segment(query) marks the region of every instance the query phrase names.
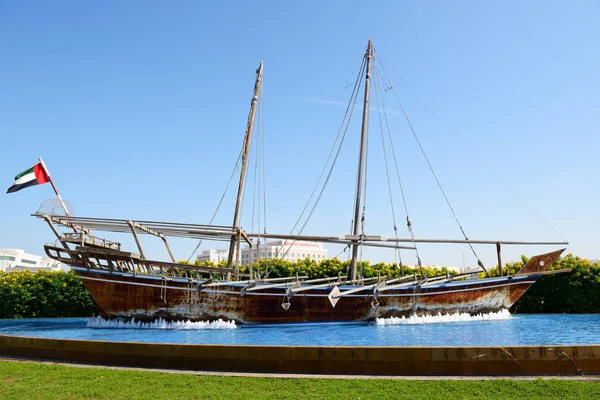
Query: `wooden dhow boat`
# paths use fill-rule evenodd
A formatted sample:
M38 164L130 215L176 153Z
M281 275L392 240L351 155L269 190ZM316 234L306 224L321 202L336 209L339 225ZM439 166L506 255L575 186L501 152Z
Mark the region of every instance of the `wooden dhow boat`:
M284 235L249 233L240 227L240 211L257 102L262 82L262 62L257 73L242 153L242 163L233 226L227 226L79 217L62 215L39 212L33 215L46 221L60 243L44 245L47 256L70 266L82 280L91 295L100 316L107 319L135 320L147 322L162 319L169 321L199 321L230 320L244 324L352 321L371 321L377 318L463 313L473 314L495 312L509 308L543 275L566 271L547 271L565 249L534 256L514 275L504 276L490 277L480 261L487 278L465 279L469 274L427 276L421 267L421 275L363 279L357 272L358 251L362 245L415 251L418 243L442 243L485 244L497 246L498 266L502 266L501 245L563 245L567 242L527 242L492 240L458 240L414 239L408 217L409 239L365 235L360 223L353 223L352 235L330 236ZM263 279L250 268L250 274L240 274L240 252L243 241L251 248L255 238L271 239L307 240L346 245L352 248L352 260L348 276L313 279L303 276ZM177 263L168 244L168 237L221 240L230 242L227 268L205 267ZM364 99L359 164L356 189L354 221L361 221L361 191L363 187L370 93L371 64L375 54L370 40L361 69L364 80ZM146 259L140 240L141 235L157 235L164 243L170 256L169 262ZM119 243L93 236L92 231L132 233L140 253L125 252ZM61 234L58 227L72 231Z

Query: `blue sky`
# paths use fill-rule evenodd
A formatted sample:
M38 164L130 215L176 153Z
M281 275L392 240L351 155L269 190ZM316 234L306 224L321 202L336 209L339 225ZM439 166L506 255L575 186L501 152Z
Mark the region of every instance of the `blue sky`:
M570 240L569 251L588 258L600 258L598 243L600 179L598 174L600 87L599 2L495 1L260 2L158 2L0 1L0 174L7 189L15 176L43 156L64 198L71 202L77 215L208 223L239 153L258 62L264 61L264 115L268 232L287 233L294 224L320 172L343 117L344 110L369 37L373 39L378 54L470 239ZM460 233L391 95L386 100L414 229L417 237L460 238ZM347 234L351 220L359 134L358 112L330 185L304 233L330 235ZM40 255L43 243L54 239L45 224L28 216L53 194L48 184L1 197L0 204L0 248L21 248ZM366 232L392 237L393 230L375 109L372 113ZM456 265L475 262L467 247L422 246L421 254L425 264ZM235 192L231 190L215 223L231 224ZM505 248L507 262L545 248ZM246 194L243 226L250 231L252 184ZM174 241L177 258L187 258L195 243ZM393 260L392 252L369 250L363 256L372 260ZM144 239L151 256L165 257L159 241ZM477 248L486 265L494 265L494 248ZM513 192L560 234L556 234L513 196ZM413 253L405 253L404 262L414 263ZM400 196L395 192L396 209L401 210ZM342 250L331 246L330 256Z

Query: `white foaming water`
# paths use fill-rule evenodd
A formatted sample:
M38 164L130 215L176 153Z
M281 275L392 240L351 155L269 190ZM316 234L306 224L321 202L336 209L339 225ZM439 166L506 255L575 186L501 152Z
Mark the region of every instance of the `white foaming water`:
M511 314L507 309L500 310L502 311L483 314L471 315L467 313L459 313L443 315L439 314L435 315L431 315L419 316L413 315L409 317L401 317L379 318L375 320L376 325L379 325L426 324L452 322L477 321L502 320L511 318Z
M221 319L214 321L201 321L197 322L185 321L179 321L169 322L163 319L152 322L144 322L131 320L126 322L118 320L106 320L100 317L89 318L87 324L87 328L105 328L128 329L154 329L177 330L190 330L213 329L236 329L237 327L234 321L224 321Z

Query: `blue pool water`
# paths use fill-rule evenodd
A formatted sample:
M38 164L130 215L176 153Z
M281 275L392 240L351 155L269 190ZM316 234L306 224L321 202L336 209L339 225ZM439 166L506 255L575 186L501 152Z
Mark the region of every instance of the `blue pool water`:
M600 314L574 315L516 315L498 320L465 321L384 325L372 323L344 323L238 326L233 329L169 329L145 328L125 329L88 327L88 318L0 320L0 334L52 338L136 342L207 344L281 345L348 346L493 346L579 344L600 344Z

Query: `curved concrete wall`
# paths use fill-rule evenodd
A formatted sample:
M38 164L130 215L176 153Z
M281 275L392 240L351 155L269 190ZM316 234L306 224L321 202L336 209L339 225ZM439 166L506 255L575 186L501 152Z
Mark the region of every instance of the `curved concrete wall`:
M312 374L403 375L513 375L600 374L600 345L562 346L476 347L317 347L218 345L191 345L90 341L38 338L0 335L0 355L70 362L122 366L213 371Z

